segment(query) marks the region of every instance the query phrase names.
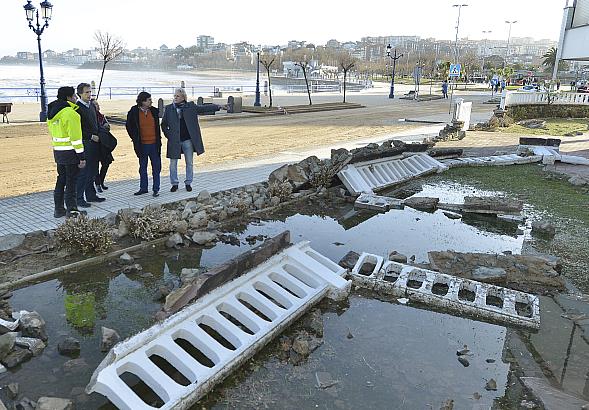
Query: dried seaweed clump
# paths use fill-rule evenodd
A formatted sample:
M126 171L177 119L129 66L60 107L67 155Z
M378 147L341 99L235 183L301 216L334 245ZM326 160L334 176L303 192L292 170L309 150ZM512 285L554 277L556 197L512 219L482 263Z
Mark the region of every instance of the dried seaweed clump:
M282 201L288 200L292 193L292 186L287 180L279 184L275 183L270 184L268 188L268 194L272 197L278 197Z
M318 170L312 173L309 179L309 183L315 188L329 188L331 184L334 174L331 168L325 165L321 165Z
M148 206L139 214L120 213L120 217L126 224L128 226L129 232L133 237L149 241L161 236L164 234L173 230L174 219L169 211L165 210L160 206Z
M83 254L96 253L104 253L112 246L113 242L111 233L107 224L102 220L94 218L91 219L84 215L73 218L69 218L55 230L55 236L58 247L73 251L78 251Z

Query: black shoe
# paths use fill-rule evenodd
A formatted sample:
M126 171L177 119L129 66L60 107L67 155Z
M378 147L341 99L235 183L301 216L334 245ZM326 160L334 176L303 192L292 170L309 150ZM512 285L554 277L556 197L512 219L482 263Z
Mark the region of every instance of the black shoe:
M70 210L66 211L66 218L68 218L77 217L82 215L86 216L87 214L87 212L83 210L71 209L73 210Z
M103 184L101 184L102 191L103 190L108 190L108 187Z
M87 201L88 202L96 202L98 203L103 202L107 199L105 198L104 198L96 196L96 197L92 198L88 198Z
M153 191L152 196L155 197L159 197L159 191Z
M66 210L64 209L60 209L62 210L55 210L54 213L54 217L56 218L60 218L66 215Z
M173 185L170 190L172 192L176 192L178 189L178 185Z
M103 192L102 188L100 184L95 185L96 188L95 188L98 193L102 193Z
M192 190L192 189L191 185L188 185L187 183L186 187L186 191L191 192Z
M77 207L87 208L91 207L91 204L85 201L78 201L77 205L79 206Z
M136 196L138 196L149 192L146 190L140 190L136 192L133 194Z

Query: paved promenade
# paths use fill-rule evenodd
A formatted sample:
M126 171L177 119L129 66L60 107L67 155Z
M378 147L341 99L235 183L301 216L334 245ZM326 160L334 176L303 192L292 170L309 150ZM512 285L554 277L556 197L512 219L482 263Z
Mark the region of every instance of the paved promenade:
M435 125L398 133L369 138L348 143L339 143L335 146L328 146L293 152L282 152L275 156L240 162L235 162L199 170L197 159L192 192L187 192L181 182L178 192L173 193L169 191L171 186L167 175L162 175L161 191L159 198L152 198L151 193L140 196L132 195L140 188L138 179L113 182L107 182L108 190L101 195L108 200L101 203L93 203L91 208L87 208L89 217L101 217L124 208L142 208L150 204L164 204L196 197L200 191L205 190L211 193L267 180L270 173L283 164L297 162L311 155L315 155L321 158L328 158L332 148L343 148L351 149L363 146L372 142L380 142L393 138L409 141L422 139L426 136L436 134L443 126ZM0 199L0 236L12 233L25 233L56 228L65 218L57 219L53 217L53 191L47 191L8 198ZM49 174L47 178L55 178L55 174ZM183 174L179 180L183 182Z

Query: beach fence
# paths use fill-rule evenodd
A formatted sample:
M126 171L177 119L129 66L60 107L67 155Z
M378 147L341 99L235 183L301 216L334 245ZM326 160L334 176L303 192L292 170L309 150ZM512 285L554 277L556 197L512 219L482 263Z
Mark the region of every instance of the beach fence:
M102 87L99 96L103 99L131 99L137 96L138 92L145 91L156 97L170 97L178 86L118 86L116 87ZM190 86L184 87L188 95L193 98L200 96L213 97L222 97L236 93L238 94L255 93L255 86L249 85L236 84L219 86L212 85L200 86ZM0 89L0 101L12 102L17 101L40 101L40 88L32 87L5 87ZM46 87L46 93L51 101L57 94L58 87ZM94 95L97 90L93 90Z

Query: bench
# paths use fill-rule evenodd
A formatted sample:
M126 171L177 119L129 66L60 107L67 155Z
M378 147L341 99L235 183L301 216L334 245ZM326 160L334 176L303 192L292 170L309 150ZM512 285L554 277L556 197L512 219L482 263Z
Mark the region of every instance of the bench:
M11 112L12 103L4 103L0 102L0 114L2 114L2 121L4 124L5 120L9 124L8 116L7 114Z

